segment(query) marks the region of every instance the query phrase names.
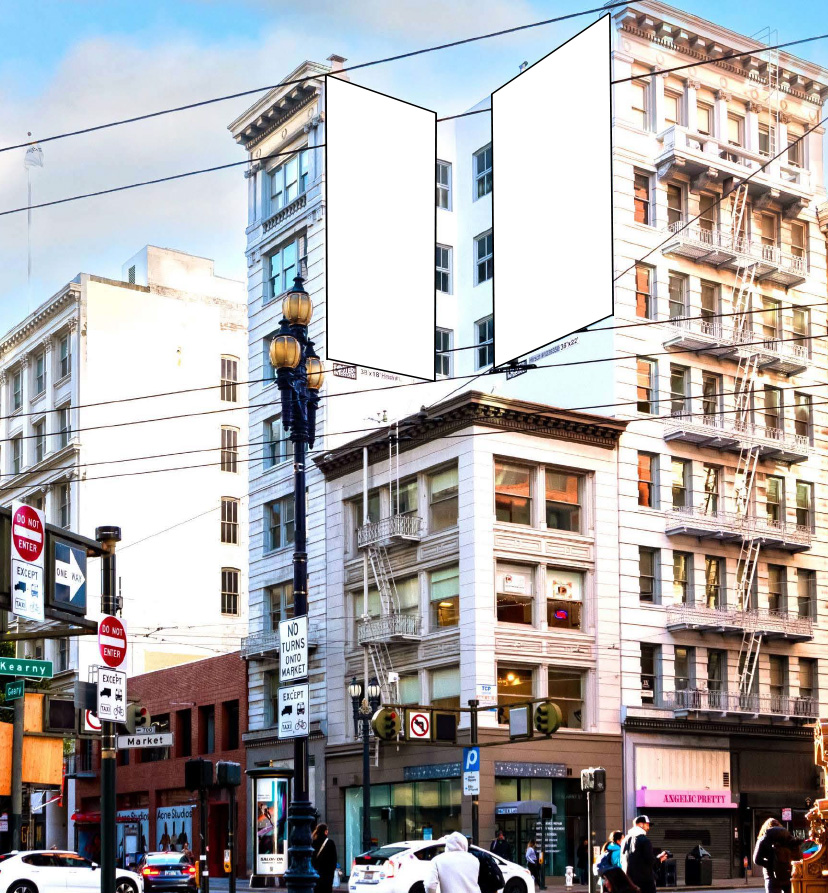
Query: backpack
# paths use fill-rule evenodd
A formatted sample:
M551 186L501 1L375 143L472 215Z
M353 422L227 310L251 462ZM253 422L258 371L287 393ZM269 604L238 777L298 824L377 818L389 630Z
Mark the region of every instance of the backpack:
M484 851L471 850L472 854L477 857L479 864L478 885L482 893L495 893L503 888L505 884L505 880L496 859L488 853Z
M612 856L612 852L606 851L602 856L596 867L596 872L598 876L602 876L607 871L613 867Z

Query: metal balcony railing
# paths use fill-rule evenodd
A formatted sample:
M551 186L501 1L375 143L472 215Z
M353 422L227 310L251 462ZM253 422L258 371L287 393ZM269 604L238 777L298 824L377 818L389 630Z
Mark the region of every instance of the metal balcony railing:
M395 613L359 621L357 629L358 635L358 643L362 645L375 643L380 644L387 644L399 641L417 641L420 637L420 618L412 614L399 614Z
M815 719L819 712L819 702L817 698L809 697L791 697L786 695L745 693L737 691L717 690L694 688L665 693L664 705L678 714L695 711L725 714L739 714L757 717L768 716L790 719Z
M81 753L71 754L64 757L64 768L66 777L97 777L97 769L94 764L91 752L89 753Z
M805 461L813 454L814 450L809 437L773 427L738 423L733 414L695 415L689 412L678 411L665 421L664 437L667 441L678 440L737 452L748 447L757 447L761 458L770 458L793 463Z
M279 630L267 630L242 638L240 649L242 659L268 658L277 660L280 649ZM308 635L308 646L311 650L317 647L315 627L310 625Z
M685 534L709 539L732 540L758 539L764 541L766 545L794 552L811 548L812 532L808 527L751 515L743 515L703 506L674 508L666 512L666 535ZM720 496L719 505L723 501Z
M769 638L784 638L795 641L805 641L813 638L813 619L810 615L803 616L798 613L760 609L742 610L734 605L707 604L706 598L711 597L711 602L726 597L725 592L711 593L703 587L697 587L695 603L679 603L668 605L666 609L668 628L718 632L725 634L741 635L746 631L754 630ZM730 598L735 601L736 595L730 592Z
M359 549L377 545L388 545L398 541L420 541L423 519L415 515L398 514L361 526L358 530L357 540Z

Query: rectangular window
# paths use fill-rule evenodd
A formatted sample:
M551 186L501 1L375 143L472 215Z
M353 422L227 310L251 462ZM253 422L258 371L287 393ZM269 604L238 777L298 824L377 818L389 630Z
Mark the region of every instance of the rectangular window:
M294 518L295 504L293 494L267 503L264 508L265 516L265 551L270 551L286 547L294 542Z
M482 234L474 239L475 255L475 271L474 284L478 285L489 280L493 277L493 233L490 231L487 233Z
M652 290L652 268L639 264L635 268L636 300L636 316L641 318L650 319L655 318L654 304Z
M22 387L23 375L21 370L14 372L12 378L12 408L15 412L22 408Z
M12 448L11 452L12 456L12 474L17 475L21 473L23 465L23 443L22 436L13 437L11 443Z
M789 165L800 168L804 166L804 142L803 135L789 126L788 131L788 145L787 160Z
M309 149L303 149L286 162L269 172L270 192L270 213L274 214L292 202L300 195L306 192L309 182Z
M533 624L534 586L533 569L529 567L515 566L505 568L499 565L496 570L496 613L497 621L503 623L521 624L529 626Z
M221 431L221 454L220 463L221 471L234 473L238 472L238 428L222 426Z
M440 709L458 709L460 705L460 670L458 666L431 670L431 706Z
M683 416L690 413L690 397L689 393L690 381L690 368L671 363L670 368L671 398L671 416Z
M702 372L702 411L703 419L706 424L718 424L719 420L719 413L721 389L721 378L717 375L712 373Z
M299 241L295 240L287 243L266 258L268 273L268 287L264 303L268 303L293 287L295 278L299 273Z
M674 652L674 680L676 692L689 690L695 688L695 648L680 646L676 646Z
M684 216L684 201L683 192L680 186L673 184L668 184L667 191L667 218L668 226L673 227L681 224Z
M292 459L294 454L294 446L281 422L281 414L264 420L262 441L263 445L263 469L268 469Z
M712 320L719 316L719 286L713 283L701 281L701 314L702 320Z
M222 497L221 502L221 543L238 545L239 539L239 522L238 518L239 500L231 497Z
M792 256L805 260L807 256L807 224L800 222L792 222L790 226L791 238L791 252Z
M702 506L704 514L708 516L714 516L718 514L718 504L720 488L719 484L720 480L720 471L719 467L710 465L705 463L703 466L703 477L704 485Z
M238 365L238 358L230 356L221 356L221 400L225 402L237 402Z
M222 750L227 751L236 750L239 746L239 701L237 700L223 702L222 707L222 727L223 733Z
M773 712L781 712L778 704L773 703L774 700L779 701L783 698L787 697L788 691L788 661L787 657L776 655L769 655L770 671L770 693L772 700L772 706L771 708Z
M635 172L634 177L634 221L646 225L651 225L652 214L651 213L651 200L650 196L651 184L650 175L639 172Z
M707 608L712 609L722 606L724 603L722 596L722 561L719 557L713 556L705 556L705 603Z
M497 681L498 723L508 723L509 708L512 704L529 700L533 697L533 672L530 668L497 664Z
M813 507L813 484L801 481L796 481L796 520L797 526L812 531L814 527L812 505Z
M760 242L763 247L776 247L778 240L778 219L775 214L764 213L760 215Z
M650 107L650 82L648 78L647 80L635 80L631 82L632 106L632 122L634 126L642 130L648 130L650 117L649 113Z
M240 573L239 569L231 568L222 568L221 575L221 613L227 615L238 616L239 612L239 587Z
M475 181L474 200L479 199L492 192L493 184L493 163L492 146L490 145L475 152L473 158L474 177Z
M707 686L708 692L723 692L726 688L726 680L727 652L723 650L712 649L708 649L707 654Z
M744 146L745 119L741 116L732 114L728 114L727 119L727 132L729 145L740 146Z
M586 721L584 700L585 674L581 671L576 669L556 668L550 667L548 671L548 698L559 706L563 717L562 727L573 729L583 729Z
M422 697L420 677L416 672L411 674L401 674L398 683L399 704L403 705L420 705L422 702Z
M266 591L270 630L276 632L278 631L280 622L294 617L293 582L290 581L268 587Z
M783 521L785 516L784 497L784 477L768 476L766 480L766 517L769 523L776 525Z
M429 496L429 532L435 532L456 526L458 521L458 469L456 465L428 475Z
M352 504L353 509L354 529L355 533L354 552L357 548L356 539L356 535L360 527L366 524L376 523L380 518L380 496L378 490L368 492L368 508L367 523L364 519L364 513L363 500L361 496L355 499Z
M669 91L665 91L664 97L665 121L665 127L682 124L682 95Z
M660 646L644 643L640 643L640 674L641 698L643 706L653 706L659 702L659 678Z
M455 564L449 567L430 572L430 587L429 598L431 609L431 629L446 627L457 626L459 622L459 565Z
M773 613L785 613L787 609L787 579L786 568L783 566L768 564L768 610Z
M57 672L63 672L69 669L69 648L70 646L68 638L62 636L58 641Z
M35 357L34 372L34 395L37 396L41 394L45 391L46 379L46 355L44 350Z
M782 391L778 388L764 385L764 417L766 430L773 437L775 433L784 430L784 415Z
M690 584L690 573L692 561L692 554L683 552L673 551L673 604L687 604L693 601L689 588Z
M699 215L698 223L699 227L702 232L711 233L716 230L718 221L718 198L714 195L702 193L699 198Z
M637 411L643 413L652 414L657 411L656 372L656 361L646 358L638 357L636 362L637 366Z
M435 329L435 373L437 377L444 378L451 377L452 363L452 359L453 331L444 329Z
M674 274L670 274L668 279L669 315L669 319L681 319L687 315L687 281L685 277Z
M712 106L701 102L697 102L697 115L696 126L697 132L701 135L712 136L713 110Z
M437 291L446 294L452 294L451 256L452 251L450 246L437 245L435 251L435 286Z
M545 475L546 497L546 520L547 528L576 532L581 532L581 515L580 498L582 479L580 475L547 469Z
M418 491L416 478L414 478L392 487L392 504L391 509L392 515L403 515L409 516L417 514L418 504Z
M189 708L176 711L176 731L175 735L176 749L176 757L190 757L192 754L192 710Z
M495 460L495 511L497 523L509 523L531 525L532 521L531 477L530 469L509 463Z
M584 598L584 573L549 567L546 572L547 597L546 602L546 620L549 629L581 629Z
M656 508L658 503L657 490L657 457L653 454L638 451L638 506Z
M769 156L771 153L771 125L759 123L758 141L759 153L765 157Z
M215 752L215 705L209 705L198 707L198 742L200 754L211 754Z
M443 161L437 161L436 166L436 204L439 209L451 210L451 164Z
M758 315L761 323L761 338L773 341L780 337L780 310L778 302L765 296L761 296L761 303L762 309Z
M817 699L817 659L799 658L799 696L802 698Z
M71 428L71 418L69 405L68 404L59 408L57 412L58 432L58 448L61 449L68 446L72 435Z
M58 365L59 379L63 379L70 374L71 368L70 335L67 334L60 338L58 348Z
M70 528L71 524L71 486L68 482L58 486L58 525L63 528Z
M801 617L815 618L816 614L815 610L816 602L816 571L809 569L797 568L797 589L798 615Z
M805 308L799 308L795 307L792 311L792 333L794 340L793 342L794 346L802 349L809 357L811 352L811 343L809 338L810 332L810 310Z
M477 346L475 351L476 369L481 369L493 364L494 354L493 336L494 328L493 317L489 316L475 323L475 343Z
M44 459L46 450L46 443L45 420L40 420L34 424L33 428L35 445L35 462L40 462Z
M692 467L692 462L688 460L673 458L671 462L672 478L672 506L674 510L686 509L691 507L692 502L690 486Z
M659 550L639 546L639 597L642 602L658 603L658 569L660 561Z

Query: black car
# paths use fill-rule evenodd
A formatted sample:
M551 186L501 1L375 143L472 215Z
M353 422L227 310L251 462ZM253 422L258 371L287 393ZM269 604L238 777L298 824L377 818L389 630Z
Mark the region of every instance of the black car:
M139 863L138 870L143 880L144 889L145 893L152 891L193 891L197 889L196 869L190 856L186 854L177 852L156 852L145 854Z

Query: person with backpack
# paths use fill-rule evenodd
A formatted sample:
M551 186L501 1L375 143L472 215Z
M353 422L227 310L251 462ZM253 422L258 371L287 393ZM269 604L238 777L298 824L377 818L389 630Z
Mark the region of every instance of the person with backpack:
M497 860L492 853L473 847L468 850L479 861L478 886L481 893L496 893L504 887L505 880Z
M667 860L668 854L664 851L656 854L648 835L650 827L649 817L645 815L639 815L634 820L633 825L624 840L621 852L622 867L632 884L638 887L642 893L656 893L655 869L657 862Z
M445 838L445 850L431 859L423 885L426 893L437 893L438 888L446 893L480 893L478 882L480 871L480 862L469 850L468 840L459 832L454 831Z
M774 818L770 818L761 826L753 856L754 863L763 869L766 893L791 893L791 884L792 862L801 859L799 844L793 836Z
M608 839L602 847L602 855L596 869L598 875L603 876L610 868L621 868L621 845L624 839L624 832L617 830L612 832Z

